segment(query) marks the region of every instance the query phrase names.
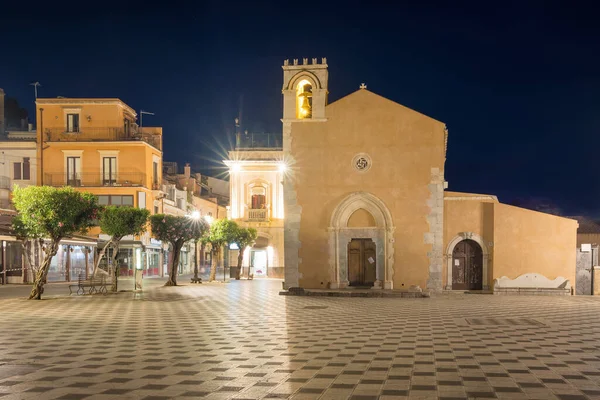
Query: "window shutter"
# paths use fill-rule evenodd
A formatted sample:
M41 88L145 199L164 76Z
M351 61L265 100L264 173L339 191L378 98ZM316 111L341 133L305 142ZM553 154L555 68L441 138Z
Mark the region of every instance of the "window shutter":
M16 180L21 180L22 178L21 171L22 171L20 162L16 162L13 164L14 168L14 172L13 179Z
M28 158L24 158L23 161L23 180L30 180L30 159Z
M138 191L138 208L143 209L147 208L146 207L146 193L141 191Z

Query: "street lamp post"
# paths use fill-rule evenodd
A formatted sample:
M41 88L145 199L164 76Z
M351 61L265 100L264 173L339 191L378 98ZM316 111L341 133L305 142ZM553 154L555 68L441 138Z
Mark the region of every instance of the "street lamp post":
M139 126L140 130L140 134L143 127L143 116L144 114L151 115L155 115L154 113L145 111L144 110L140 110L140 124Z
M43 108L39 108L40 114L40 119L39 123L40 125L39 129L40 135L39 133L40 151L40 168L38 169L40 172L39 181L40 179L40 185L42 186L44 185L44 181L43 164L44 160L43 158L44 152L43 154L44 148L44 141L43 120L43 113L44 109Z
M38 87L41 86L43 86L38 82L37 81L29 84L32 86L34 86L34 92L35 98L37 101L38 95Z
M198 245L199 239L195 241L195 245L194 250L195 251L194 258L194 276L191 280L191 283L202 283L202 279L198 276ZM200 220L200 215L199 211L193 211L190 217L196 221Z

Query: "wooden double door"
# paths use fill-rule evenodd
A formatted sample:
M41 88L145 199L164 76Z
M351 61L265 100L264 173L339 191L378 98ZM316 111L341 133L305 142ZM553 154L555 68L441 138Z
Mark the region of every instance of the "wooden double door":
M467 239L458 243L453 250L452 269L452 290L482 290L483 260L483 253L479 244L473 240Z
M376 245L372 239L352 239L348 246L348 281L351 286L365 286L372 287L376 279Z

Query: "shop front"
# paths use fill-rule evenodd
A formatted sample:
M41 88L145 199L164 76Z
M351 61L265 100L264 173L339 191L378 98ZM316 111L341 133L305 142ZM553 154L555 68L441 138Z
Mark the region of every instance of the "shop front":
M187 243L183 245L183 246L180 252L179 261L177 268L178 275L184 274L188 274L193 273L193 244ZM173 252L169 244L168 249L163 250L163 276L168 276L169 272L169 264L172 262Z
M116 262L119 267L119 275L123 277L133 277L136 269L143 270L143 277L150 277L161 276L162 248L162 242L154 239L150 239L149 243L145 245L141 240L122 240L119 246L119 250L116 258ZM109 247L100 263L100 267L107 272L112 272L112 256L114 249Z
M47 282L54 282L77 281L80 275L86 280L93 273L94 263L94 255L97 245L97 241L91 239L66 239L61 241L56 255L52 258L47 277ZM47 241L46 246L50 244Z
M161 271L162 242L151 238L149 243L146 247L146 262L144 265L144 276L151 277L156 277L161 276Z
M12 240L0 240L0 271L2 272L0 279L3 283L23 283L27 282L26 278L26 268L23 260L20 241Z

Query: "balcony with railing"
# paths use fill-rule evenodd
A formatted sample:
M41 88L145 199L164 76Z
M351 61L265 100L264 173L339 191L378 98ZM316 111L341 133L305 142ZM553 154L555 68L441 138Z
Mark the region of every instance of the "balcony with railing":
M64 127L60 128L44 128L44 140L47 142L70 142L74 141L91 142L128 141L143 141L162 151L162 135L158 133L152 128L142 128L132 127L128 128L122 127L94 127L90 128L82 127L73 127L67 128Z
M246 220L250 222L265 222L269 220L268 215L268 210L266 209L248 209L247 212L247 216Z
M44 185L59 187L65 186L82 187L143 187L147 184L146 179L146 174L141 172L133 172L119 173L115 176L108 177L100 173L77 173L68 175L62 172L44 173Z
M282 134L266 133L238 133L236 136L236 141L235 150L283 150Z

